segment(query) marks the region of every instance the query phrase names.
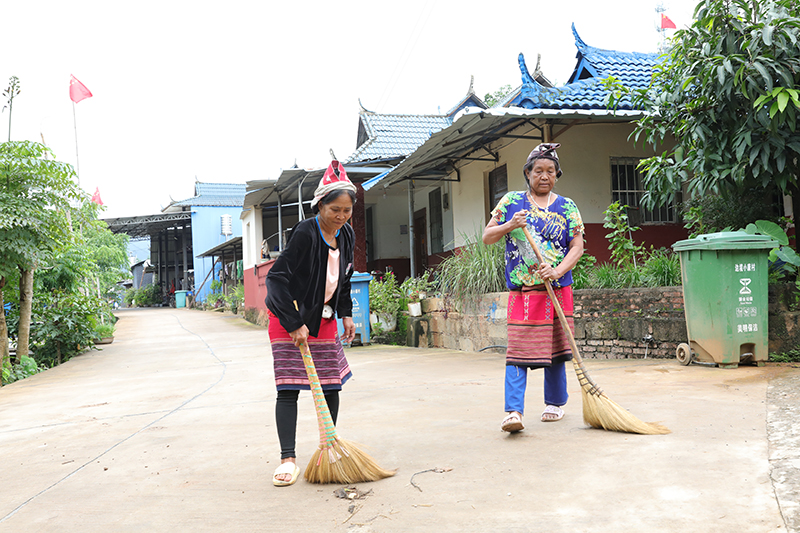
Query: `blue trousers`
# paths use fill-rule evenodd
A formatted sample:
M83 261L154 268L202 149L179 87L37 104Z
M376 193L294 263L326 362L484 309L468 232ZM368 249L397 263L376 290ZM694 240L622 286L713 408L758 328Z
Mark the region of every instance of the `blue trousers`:
M524 415L526 385L528 368L506 364L505 387L505 412L516 411ZM569 396L567 390L565 363L561 362L544 368L544 400L546 405L562 406L566 404Z

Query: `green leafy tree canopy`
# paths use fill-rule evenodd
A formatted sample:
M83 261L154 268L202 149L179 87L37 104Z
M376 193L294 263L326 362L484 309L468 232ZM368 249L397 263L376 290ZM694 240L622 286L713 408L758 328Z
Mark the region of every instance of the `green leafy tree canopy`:
M798 176L800 172L800 134L797 130L797 119L800 112L800 18L795 0L702 0L695 9L695 20L690 28L676 32L671 48L655 71L650 88L635 95L637 106L651 112L638 122L634 136L658 147L666 141L671 148L643 162L645 187L649 190L643 201L650 206L672 202L683 183L687 184L690 195L741 193L748 188L774 189L798 197Z

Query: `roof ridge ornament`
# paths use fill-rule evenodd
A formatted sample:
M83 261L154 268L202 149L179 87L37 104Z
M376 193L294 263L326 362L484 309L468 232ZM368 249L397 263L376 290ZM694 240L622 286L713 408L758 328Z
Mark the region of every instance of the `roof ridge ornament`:
M471 75L470 78L470 83L469 88L467 93L468 97L470 95L474 95L474 75Z
M574 35L575 39L575 43L579 50L584 50L590 47L582 40L582 39L579 35L576 29L574 21L571 26L573 35Z
M360 109L359 113L362 114L366 113L367 114L375 114L375 112L369 110L364 107L360 99L361 98L358 98L358 102Z

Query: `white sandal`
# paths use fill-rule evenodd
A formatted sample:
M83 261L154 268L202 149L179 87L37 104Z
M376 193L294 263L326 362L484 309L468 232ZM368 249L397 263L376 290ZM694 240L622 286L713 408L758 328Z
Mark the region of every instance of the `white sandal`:
M512 433L520 431L525 428L522 422L522 415L519 413L514 411L509 413L503 420L501 426L501 430L507 432Z
M564 411L559 406L551 405L547 405L542 414L541 422L553 422L558 421L562 419L564 415ZM554 415L554 417L545 417L545 415Z
M284 462L275 471L273 475L273 483L275 487L290 486L296 482L300 475L300 469L294 462ZM277 480L276 475L288 474L291 476L289 481Z

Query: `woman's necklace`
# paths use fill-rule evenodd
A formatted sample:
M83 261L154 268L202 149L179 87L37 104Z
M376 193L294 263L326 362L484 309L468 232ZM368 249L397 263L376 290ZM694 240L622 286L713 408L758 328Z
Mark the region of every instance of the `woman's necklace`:
M552 194L552 190L548 193L547 202L546 200L546 205L543 209L537 202L536 203L535 196L530 193L529 194L529 198L535 205L541 209L542 209L547 212L549 212L549 207Z

